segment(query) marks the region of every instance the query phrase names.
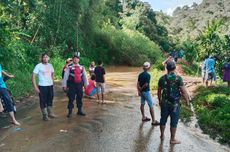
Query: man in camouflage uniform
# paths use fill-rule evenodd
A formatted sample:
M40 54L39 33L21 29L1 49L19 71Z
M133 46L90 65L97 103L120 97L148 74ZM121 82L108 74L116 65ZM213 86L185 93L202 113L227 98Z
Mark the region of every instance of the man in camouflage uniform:
M167 74L162 76L159 80L158 85L158 95L159 103L161 107L161 116L160 123L161 137L162 141L164 139L164 135L165 127L167 120L167 119L169 115L171 119L170 128L171 136L170 143L173 144L180 144L180 141L176 140L175 137L180 111L180 99L181 95L183 95L186 101L187 105L189 105L189 102L190 98L185 88L182 77L176 75L175 71L176 67L175 62L169 61L171 62L167 62L167 67L166 65L167 70Z

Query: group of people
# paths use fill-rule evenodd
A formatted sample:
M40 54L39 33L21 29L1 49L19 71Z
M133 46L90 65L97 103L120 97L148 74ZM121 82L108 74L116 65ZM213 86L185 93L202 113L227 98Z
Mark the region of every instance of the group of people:
M158 82L158 98L161 111L160 123L155 119L154 112L154 103L150 91L150 86L151 76L148 72L151 66L149 62L145 62L143 65L143 72L139 74L137 85L138 94L141 98L140 110L142 115L142 120L143 122L152 120L152 126L160 125L161 137L160 137L163 141L164 137L165 126L169 115L171 118L170 128L171 136L170 143L175 144L181 143L175 137L180 111L180 100L182 95L189 106L190 97L184 85L183 80L176 72L176 63L173 58L169 58L164 62L167 72L167 73L160 78ZM83 104L82 99L84 93L91 98L96 94L100 103L104 103L105 81L105 70L103 67L103 62L99 61L96 67L94 62L92 62L89 68L89 73L90 79L87 78L86 70L85 67L79 64L80 58L80 53L75 53L73 57L66 60L66 64L63 69L62 76L62 88L67 94L69 100L67 108L68 110L67 117L71 119L74 107L74 100L76 100L78 110L77 115L83 116L87 115L83 111ZM41 113L43 120L46 121L56 117L53 110L53 101L54 93L53 89L54 73L54 68L49 62L49 57L47 53L41 55L41 62L35 66L32 76L32 81L34 89L39 96ZM6 84L3 80L3 75L14 78L14 76L3 71L0 65L0 95L3 96L7 111L12 119L12 124L19 125L21 124L15 119L13 106L7 90ZM203 78L207 86L209 78L210 79L216 80L215 71L215 61L211 56L203 62ZM228 86L230 86L230 60L227 61L229 62L224 65L224 80L228 82ZM148 103L151 119L146 117L144 107L146 101ZM3 109L0 104L0 113ZM38 83L37 85L36 78L38 75ZM101 101L99 95L101 93Z
M182 95L184 97L187 104L188 105L191 98L185 88L182 77L176 74L176 65L174 61L169 60L165 63L166 65L167 73L160 78L158 82L158 97L159 103L161 110L161 115L160 122L157 121L154 116L154 107L153 109L154 104L150 91L150 82L151 76L148 72L151 66L149 62L145 62L143 65L143 72L139 74L138 79L137 86L138 94L141 98L141 102L140 108L142 116L142 120L143 122L151 120L150 118L146 117L144 110L145 101L146 102L147 102L149 107L150 113L152 119L152 123L151 124L155 126L160 124L160 128L161 136L160 135L161 140L164 140L164 135L165 127L167 120L167 119L170 115L171 120L170 127L171 136L170 143L173 144L180 144L180 141L175 138L176 131L178 122L179 121L180 107L180 99Z
M202 64L202 77L203 83L205 83L207 87L209 85L209 81L210 81L210 85L212 85L212 82L217 80L216 72L215 68L216 64L215 58L212 56L206 56L205 59ZM230 87L230 59L228 59L227 63L224 64L223 69L223 81L228 83L228 87Z
M73 56L73 57L71 62L66 66L64 68L62 84L63 90L68 93L67 94L69 101L67 108L68 108L68 112L67 116L68 118L72 117L72 113L74 106L73 101L74 103L74 101L76 97L78 111L77 114L82 116L86 116L82 109L82 104L83 92L91 98L96 94L99 101L99 103L106 103L104 102L105 82L105 70L103 67L103 63L102 61L98 61L98 65L96 68L94 62L92 62L89 69L90 74L90 78L88 81L85 67L79 64L80 58L80 54L78 53ZM99 93L101 93L101 101L100 98ZM85 90L82 90L84 86Z
M99 61L97 67L91 68L96 65L93 62L90 68L90 79L88 80L85 67L79 64L80 58L80 52L76 52L73 57L66 60L66 64L63 69L62 76L62 88L66 93L68 97L69 101L67 106L68 112L67 117L71 119L74 106L74 102L76 99L76 105L78 110L77 115L83 116L87 115L83 111L83 104L82 100L84 92L90 97L91 97L97 93L98 100L100 101L99 92L100 92L102 97L101 102L104 103L105 79L105 71L102 61ZM53 90L54 70L53 66L49 62L49 57L47 53L43 53L41 57L41 63L37 64L34 69L32 79L33 85L35 90L39 95L41 112L42 110L43 120L47 121L51 118L55 118L56 116L53 111ZM39 81L37 86L36 79L36 75L38 75Z
M90 78L88 82L86 71L85 67L79 64L80 58L80 53L76 53L73 57L66 60L66 64L63 69L62 78L63 78L62 83L63 90L66 92L69 100L67 108L68 108L68 112L67 116L68 118L72 117L72 113L74 106L74 101L76 98L78 112L76 113L81 116L86 116L82 108L83 104L82 100L84 91L90 98L97 93L97 97L100 103L104 103L105 81L105 70L103 67L103 62L98 60L98 64L97 68L93 62L89 69L90 73ZM54 92L53 88L54 82L54 70L53 66L49 62L49 56L46 52L41 55L41 63L37 64L34 69L32 75L32 82L35 92L38 94L39 98L40 107L42 115L43 120L46 121L58 117L54 114L53 107L53 102ZM5 109L9 114L12 120L12 123L16 125L21 125L15 118L14 111L14 107L9 92L7 91L7 87L2 77L5 76L12 78L15 76L7 73L8 72L3 71L0 64L0 94L3 98L5 108L4 110L0 101L0 112L3 112ZM36 77L38 77L38 83L37 85ZM101 95L101 101L100 99L99 92ZM85 90L82 89L85 88Z
M177 51L175 50L173 50L170 54L170 56L174 58L175 62L177 62L177 60L183 58L184 57L184 53L183 49L181 49Z

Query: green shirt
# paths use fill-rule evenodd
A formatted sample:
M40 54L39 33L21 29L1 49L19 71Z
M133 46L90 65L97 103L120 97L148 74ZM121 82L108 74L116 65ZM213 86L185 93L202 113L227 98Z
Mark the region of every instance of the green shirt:
M174 94L174 96L178 96L179 98L180 94L180 87L184 86L183 80L182 77L178 76L174 73L171 73L167 75L167 78L170 84L170 94ZM165 75L161 77L158 82L158 87L159 87L163 90L162 95L162 101L168 101L168 88L167 81L165 77Z

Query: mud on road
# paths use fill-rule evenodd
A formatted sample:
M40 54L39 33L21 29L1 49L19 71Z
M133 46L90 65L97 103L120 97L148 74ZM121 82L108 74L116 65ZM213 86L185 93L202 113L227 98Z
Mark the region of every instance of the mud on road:
M153 152L175 152L222 152L229 151L228 147L221 146L216 142L212 140L208 137L186 127L181 122L178 127L177 138L183 142L179 145L170 145L169 140L170 136L169 131L169 124L167 124L165 140L162 142L159 137L160 133L159 127L152 127L150 122L142 123L139 108L139 98L136 92L136 81L138 72L142 69L122 67L120 68L111 68L107 73L107 83L106 104L99 104L94 100L84 98L84 111L88 114L84 117L73 115L72 119L67 119L66 117L67 109L66 108L68 99L61 89L60 82L56 83L55 89L54 108L55 112L58 116L58 118L45 122L41 120L41 115L38 103L38 98L35 96L28 98L28 105L23 108L18 112L17 116L22 124L20 127L2 127L0 130L0 151L3 152L84 152ZM155 108L156 119L160 120L160 112L157 106ZM1 120L1 126L6 126L7 122ZM146 105L146 113L149 117L148 109ZM154 99L155 103L157 104L155 97Z

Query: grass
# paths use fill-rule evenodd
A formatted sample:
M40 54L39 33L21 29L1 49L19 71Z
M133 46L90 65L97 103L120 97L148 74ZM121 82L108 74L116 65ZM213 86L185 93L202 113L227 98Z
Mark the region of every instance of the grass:
M181 121L185 123L187 123L191 121L191 117L193 116L193 112L191 111L190 107L188 107L184 104L181 105L180 117Z
M218 138L217 139L222 143L230 144L230 89L225 86L217 86L219 87L208 88L202 87L198 88L197 92L199 92L197 96L194 99L194 105L196 113L198 117L198 122L201 128L204 132L208 134L214 139Z
M8 87L12 92L13 95L15 99L21 99L23 97L30 95L32 93L33 89L31 77L32 77L32 68L28 70L21 71L17 70L19 71L10 72L15 75L15 78L8 80L6 83Z
M155 69L152 69L150 73L151 73L151 89L153 90L157 90L158 86L158 82L161 76L164 74L163 71L157 70L159 69L153 68Z

